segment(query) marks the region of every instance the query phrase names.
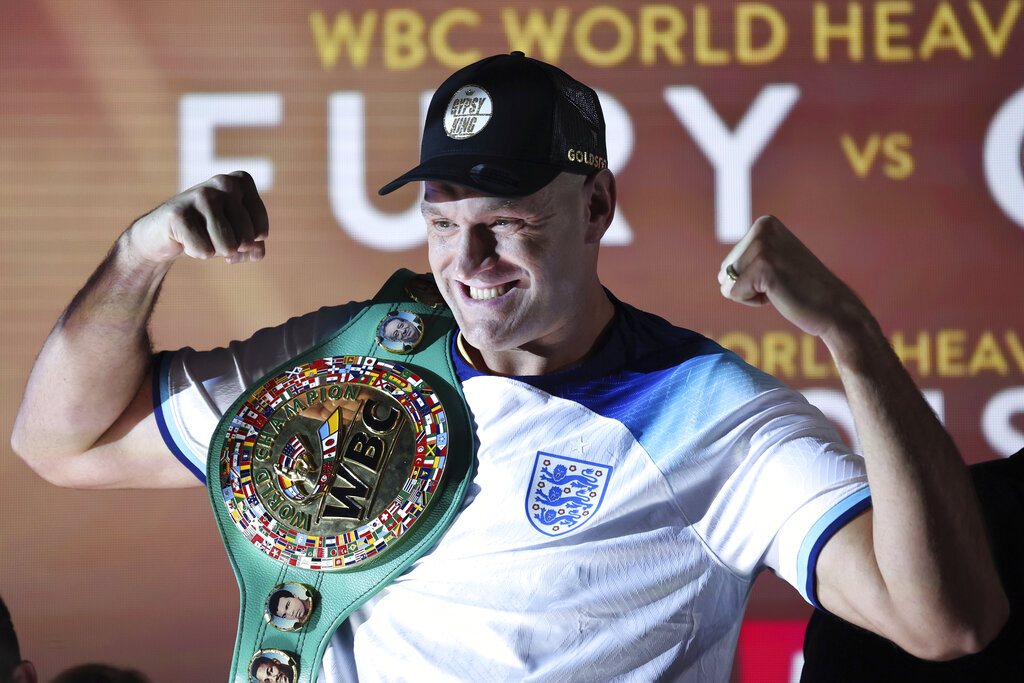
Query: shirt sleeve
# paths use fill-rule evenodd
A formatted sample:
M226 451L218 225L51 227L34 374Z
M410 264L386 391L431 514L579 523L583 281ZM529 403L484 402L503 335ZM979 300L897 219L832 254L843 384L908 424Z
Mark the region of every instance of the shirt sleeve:
M352 302L341 306L324 307L314 312L290 319L282 325L261 329L247 340L231 342L228 346L199 352L189 347L158 354L153 375L154 413L165 443L176 457L205 484L207 452L215 429L222 415L245 389L283 362L302 353L330 336L346 324L366 302Z
M814 584L814 572L819 551L837 530L871 504L863 458L845 446L833 424L801 395L775 379L726 355L713 362L713 394L704 410L708 421L693 446L704 455L703 462L714 463L713 490L704 500L701 509L688 511L688 515L712 552L736 573L750 576L766 566L795 587L808 602L817 606Z

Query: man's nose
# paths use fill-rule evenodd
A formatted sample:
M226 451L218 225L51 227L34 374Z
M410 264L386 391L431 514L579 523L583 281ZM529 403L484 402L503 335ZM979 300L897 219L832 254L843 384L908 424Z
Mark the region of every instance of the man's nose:
M469 279L478 273L491 267L496 260L496 242L493 234L485 225L472 225L461 231L457 248L457 276L461 279Z

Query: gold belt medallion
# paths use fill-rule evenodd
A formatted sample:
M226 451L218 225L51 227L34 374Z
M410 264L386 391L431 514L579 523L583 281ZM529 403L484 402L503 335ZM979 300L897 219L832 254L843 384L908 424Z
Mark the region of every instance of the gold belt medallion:
M399 539L423 513L442 480L447 453L448 425L443 406L425 381L400 364L368 356L326 357L288 369L251 391L228 427L220 458L220 489L234 524L253 545L281 563L312 570L341 570L372 558Z

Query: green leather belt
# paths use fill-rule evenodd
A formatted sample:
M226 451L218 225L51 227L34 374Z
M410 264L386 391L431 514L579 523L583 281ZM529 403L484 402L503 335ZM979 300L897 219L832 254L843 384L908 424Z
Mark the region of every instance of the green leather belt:
M294 683L314 682L329 639L344 619L436 543L456 515L472 475L475 437L450 354L456 325L430 278L401 269L390 278L376 297L335 336L281 365L244 392L221 419L210 447L207 468L208 489L217 522L240 588L240 616L230 681L287 681Z

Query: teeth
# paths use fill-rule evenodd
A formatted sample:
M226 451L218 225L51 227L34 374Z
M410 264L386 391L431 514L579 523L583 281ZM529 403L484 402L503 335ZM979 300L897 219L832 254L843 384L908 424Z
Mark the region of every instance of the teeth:
M508 285L504 285L494 288L478 289L470 286L468 289L470 297L475 300L482 300L491 299L505 294L510 288Z

